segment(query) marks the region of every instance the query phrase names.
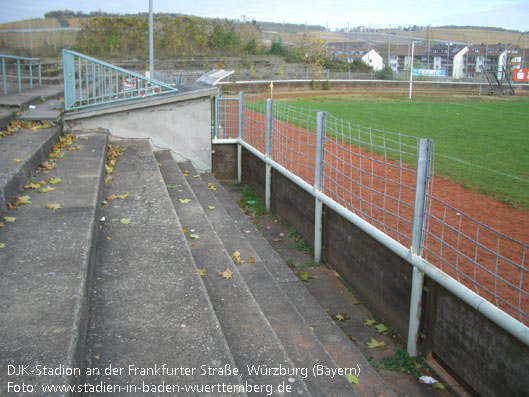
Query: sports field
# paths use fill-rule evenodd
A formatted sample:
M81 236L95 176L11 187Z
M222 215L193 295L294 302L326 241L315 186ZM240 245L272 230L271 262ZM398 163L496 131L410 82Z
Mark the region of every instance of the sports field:
M297 107L327 111L334 116L365 127L434 139L434 167L436 175L444 176L465 186L508 203L517 208L529 209L529 97L447 96L416 96L410 101L406 97L361 95L342 95L342 96L308 97L286 100Z

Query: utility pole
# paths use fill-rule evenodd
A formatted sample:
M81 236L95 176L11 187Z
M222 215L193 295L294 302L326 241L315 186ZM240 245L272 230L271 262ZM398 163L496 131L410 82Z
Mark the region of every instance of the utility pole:
M153 40L153 0L149 0L149 78L153 78L154 73L154 69Z

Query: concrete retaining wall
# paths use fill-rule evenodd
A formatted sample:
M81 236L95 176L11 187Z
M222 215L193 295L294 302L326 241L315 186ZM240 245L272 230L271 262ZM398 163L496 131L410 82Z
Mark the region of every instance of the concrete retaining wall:
M151 100L142 100L117 106L105 106L65 115L66 124L65 129L72 132L102 129L107 129L114 137L131 138L149 138L156 147L171 150L178 161L190 160L198 171L208 171L212 169L211 150L211 141L212 99L218 92L214 89L182 95L167 96Z

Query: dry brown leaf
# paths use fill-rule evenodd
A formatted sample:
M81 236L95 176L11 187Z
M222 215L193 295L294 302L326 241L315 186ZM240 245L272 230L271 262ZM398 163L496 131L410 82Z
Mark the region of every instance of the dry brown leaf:
M218 275L226 279L231 279L233 275L233 272L228 268L223 272L219 272Z

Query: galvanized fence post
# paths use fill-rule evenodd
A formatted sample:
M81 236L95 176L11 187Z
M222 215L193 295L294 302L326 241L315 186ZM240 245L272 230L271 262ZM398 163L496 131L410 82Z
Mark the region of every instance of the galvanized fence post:
M242 182L242 147L241 143L244 138L244 92L239 92L238 109L238 133L237 156L237 179L239 184L243 183Z
M2 57L1 61L2 61L1 69L2 71L2 77L3 89L4 95L7 95L7 86L6 73L5 62L5 58Z
M18 87L18 91L20 92L22 91L21 80L20 62L20 61L18 58L16 62L17 64L17 73Z
M215 113L214 134L214 138L218 140L218 134L220 119L220 105L221 91L220 87L218 87L217 94L215 98Z
M266 120L266 138L265 155L267 159L271 159L272 153L272 144L273 104L273 99L267 99ZM265 201L267 213L271 211L271 166L267 161L266 166L266 173L265 196Z
M322 187L323 171L324 149L325 127L325 112L317 112L317 121L316 142L314 187L315 191L320 191L321 193ZM323 202L316 197L315 202L314 238L314 262L319 263L321 262L322 252L322 218Z
M412 236L412 245L410 249L410 255L422 256L424 231L426 213L427 196L429 178L432 147L432 141L428 139L420 139L419 146L417 175ZM421 313L424 273L414 266L413 270L409 320L407 351L410 356L416 356Z

